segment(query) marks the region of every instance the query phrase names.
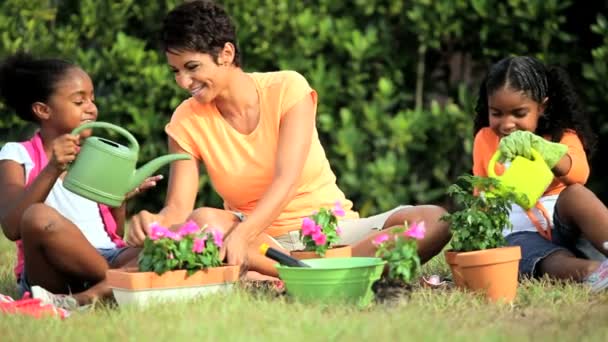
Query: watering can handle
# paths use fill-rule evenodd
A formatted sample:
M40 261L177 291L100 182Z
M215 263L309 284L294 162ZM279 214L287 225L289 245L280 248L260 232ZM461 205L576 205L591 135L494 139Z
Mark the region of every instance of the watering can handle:
M495 172L495 165L499 158L500 158L501 154L500 150L497 150L492 157L489 162L488 167L488 174L490 177L497 178L497 176ZM532 148L531 151L532 156L534 161L538 160L542 160L542 157L539 152Z
M133 136L133 135L126 130L120 127L110 123L104 122L90 122L82 125L76 128L72 132L72 134L75 135L86 129L93 128L105 128L116 131L123 136L128 140L130 145L130 149L136 152L140 151L139 150L139 145L137 141Z

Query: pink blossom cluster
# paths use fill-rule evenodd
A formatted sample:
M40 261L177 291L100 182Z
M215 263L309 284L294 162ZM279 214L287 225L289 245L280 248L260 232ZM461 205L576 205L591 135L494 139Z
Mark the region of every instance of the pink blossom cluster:
M303 236L310 236L318 247L327 243L327 236L323 232L323 228L312 219L309 217L303 218L301 229ZM339 201L337 201L332 209L332 213L336 216L341 217L345 215L345 212L341 205ZM336 227L336 232L339 236L341 232L339 227Z
M410 226L404 233L403 231L403 236L413 238L419 240L423 239L425 234L426 230L424 222L415 223ZM389 240L390 239L389 234L385 233L377 236L373 241L373 245L379 245ZM395 235L395 240L397 237Z
M315 223L315 221L308 217L303 219L302 226L302 232L303 236L310 236L314 240L316 245L321 245L325 244L327 239L326 235L322 231L321 226Z
M206 246L207 235L203 235L202 237L196 238L195 239L193 244L192 251L196 253L200 253L203 252ZM212 229L211 232L213 239L214 244L219 247L221 248L223 245L223 233L220 231L216 229Z
M150 225L150 240L157 240L163 238L168 238L176 241L180 241L185 237L193 235L200 232L201 230L193 220L190 220L185 223L176 231L171 230L155 222ZM206 246L207 234L201 235L199 233L199 237L194 237L192 252L199 253L203 252ZM206 231L211 233L214 244L221 248L223 244L223 234L220 230L214 229L207 229Z

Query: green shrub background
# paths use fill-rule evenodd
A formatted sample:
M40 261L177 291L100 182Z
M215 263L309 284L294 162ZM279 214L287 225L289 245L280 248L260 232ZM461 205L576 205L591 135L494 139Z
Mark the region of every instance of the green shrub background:
M346 1L324 0L291 1L283 0L228 0L222 2L238 24L239 41L246 71L296 70L304 75L319 93L318 130L340 185L364 216L399 204L434 203L450 206L444 191L461 173L470 172L473 108L480 79L490 64L509 54L527 54L567 68L585 102L601 142L593 164L589 186L606 202L608 198L608 179L602 176L607 170L598 163L608 147L608 66L608 1L582 2L551 0L542 1L454 0L354 0ZM41 56L60 56L78 62L93 77L101 120L120 124L134 134L141 145L140 164L166 152L166 137L163 131L173 109L189 95L178 88L158 46L158 32L163 16L180 1L108 0L5 0L0 3L0 58L22 49ZM25 138L33 130L0 104L0 143ZM162 205L166 185L163 181L158 189L130 203L131 209L158 210ZM197 205L220 206L221 202L203 172ZM160 171L169 174L167 166Z

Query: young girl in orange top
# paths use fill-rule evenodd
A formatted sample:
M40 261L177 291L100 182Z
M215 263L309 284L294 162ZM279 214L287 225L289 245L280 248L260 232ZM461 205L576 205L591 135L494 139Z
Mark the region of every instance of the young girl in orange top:
M522 258L520 262L520 273L530 276L548 275L559 279L572 279L588 282L595 291L608 286L608 262L601 262L590 258L604 259L607 252L602 246L608 239L608 210L598 198L584 186L589 175L589 165L587 159L594 147L595 138L590 129L587 116L582 110L574 90L564 72L557 68L548 68L539 61L530 57L508 57L493 65L481 86L476 109L473 174L483 176L488 176L487 165L497 148L507 160L516 155L530 156L532 147L537 150L556 176L539 202L552 217L550 240L542 236L521 207L513 205L510 217L514 229L504 231L509 245L519 245L522 249ZM541 230L550 229L537 209L533 208L533 214L542 224Z
M203 165L217 191L224 201L224 209L199 208L191 216L200 224L206 223L231 232L225 242L228 263L243 264L248 258L250 269L269 275L276 275L275 262L260 255L257 248L263 243L286 250L300 249L297 233L301 226L302 219L321 207L333 207L337 200L345 210L346 216L340 224L342 230L341 243L353 244L355 255L374 255L375 249L371 242L381 229L408 222L426 221L427 235L419 244L419 252L424 262L438 253L449 240L448 225L438 220L445 211L437 206L399 207L369 218L359 218L351 203L337 186L336 179L319 139L315 124L318 96L303 76L293 71L246 73L241 68L234 24L223 8L210 1L193 1L182 4L170 12L163 23L162 40L169 66L173 70L177 84L191 95L175 111L166 129L169 139L169 151L192 154L192 160L175 162L172 166L165 208L158 214L143 212L133 218L128 241L139 246L147 233L149 223L157 221L166 225L184 221L193 210L199 186L199 167Z

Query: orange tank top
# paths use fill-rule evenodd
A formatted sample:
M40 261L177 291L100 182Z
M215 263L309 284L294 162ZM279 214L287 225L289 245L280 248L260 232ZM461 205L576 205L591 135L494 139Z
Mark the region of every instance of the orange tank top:
M303 76L293 71L276 72L248 74L254 81L259 97L260 118L257 127L249 134L245 135L235 130L221 115L214 103L201 104L193 98L189 98L179 105L165 129L166 133L178 143L180 147L204 164L214 188L223 199L225 208L238 211L250 215L273 179L281 119L287 111L306 96L312 96L316 111L317 95ZM346 199L344 193L337 187L335 175L331 169L315 127L313 134L310 150L297 186L296 194L273 223L265 232L272 236L278 236L300 228L302 219L322 207L332 207L336 201L340 202L345 210L347 218L357 218L358 214L351 210L352 202Z

